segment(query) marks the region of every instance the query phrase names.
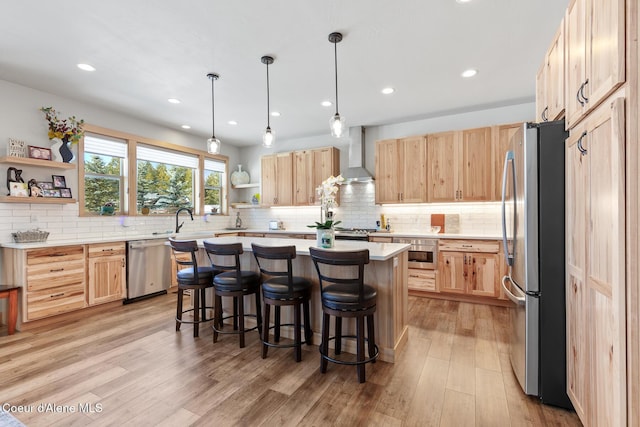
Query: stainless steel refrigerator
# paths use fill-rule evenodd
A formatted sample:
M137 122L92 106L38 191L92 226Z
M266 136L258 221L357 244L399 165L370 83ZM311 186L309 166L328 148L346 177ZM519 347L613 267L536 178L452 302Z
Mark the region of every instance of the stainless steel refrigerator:
M502 221L504 252L508 266L508 275L501 280L504 293L516 304L510 310L510 359L513 370L525 394L539 396L543 403L572 409L566 391L565 275L565 256L564 171L565 167L564 142L568 134L564 129L564 121L539 123L525 123L512 138L510 149L506 154L503 172L502 195Z

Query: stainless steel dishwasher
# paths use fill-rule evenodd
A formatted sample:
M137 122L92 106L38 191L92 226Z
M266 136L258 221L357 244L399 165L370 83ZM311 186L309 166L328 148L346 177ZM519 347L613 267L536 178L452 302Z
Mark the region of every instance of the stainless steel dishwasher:
M124 303L128 303L158 295L167 293L171 283L171 273L170 248L165 244L167 239L150 239L146 240L141 240L129 241L127 245L127 298Z

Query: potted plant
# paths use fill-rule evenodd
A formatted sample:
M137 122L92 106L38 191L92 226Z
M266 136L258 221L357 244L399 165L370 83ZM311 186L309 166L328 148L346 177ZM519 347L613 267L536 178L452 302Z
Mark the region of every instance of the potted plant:
M334 227L342 222L333 219L333 213L330 208L337 207L336 197L339 190L338 185L345 180L340 174L337 177L331 176L324 181L315 190L320 197L321 215L320 221L316 221L314 225L308 225L308 227L317 229L317 246L325 248L330 248L334 246Z

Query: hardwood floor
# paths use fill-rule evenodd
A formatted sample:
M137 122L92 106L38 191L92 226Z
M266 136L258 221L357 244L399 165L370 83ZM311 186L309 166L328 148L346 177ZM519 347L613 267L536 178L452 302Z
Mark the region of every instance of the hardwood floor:
M410 325L409 341L396 364L381 362L367 365L367 383L358 384L355 367L330 364L326 374L320 374L317 347L304 347L302 363L294 363L291 349L270 349L268 359L261 359L257 332L248 334L246 348L239 350L236 336L224 335L213 345L211 327L201 327L200 338L193 339L191 328L185 324L177 334L174 329L175 293L98 313L79 313L59 324L42 326L10 336L0 329L0 399L2 404L23 405L32 412L11 412L27 426L109 425L216 426L236 425L249 426L340 425L385 426L580 426L576 413L539 404L536 399L524 395L511 371L506 344L507 310L503 308L413 297L409 297ZM38 411L40 403L60 405L63 411Z

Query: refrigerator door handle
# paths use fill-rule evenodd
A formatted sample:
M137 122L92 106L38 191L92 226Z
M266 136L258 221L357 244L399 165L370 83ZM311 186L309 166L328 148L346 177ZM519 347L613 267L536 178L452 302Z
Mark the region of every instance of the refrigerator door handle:
M513 302L518 305L525 305L525 297L524 293L523 296L519 297L512 293L510 289L507 287L505 282L508 280L509 282L513 283L510 277L505 275L502 279L502 287L505 293L509 299Z
M510 253L508 247L506 217L506 199L507 179L509 162L512 162L512 168L513 192L514 202L515 200L515 186L516 182L515 167L515 159L513 151L509 150L506 154L504 162L502 185L502 201L501 205L502 211L502 228L504 252L506 260L508 266L513 266L513 261L514 255ZM515 240L515 210L514 212L514 238ZM515 209L515 202L514 204L514 211Z

